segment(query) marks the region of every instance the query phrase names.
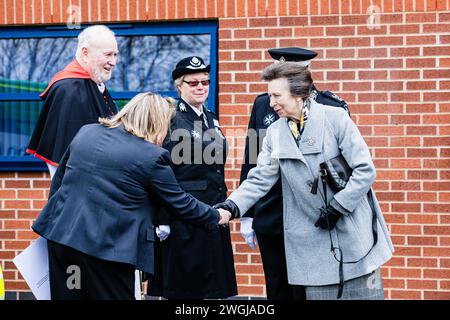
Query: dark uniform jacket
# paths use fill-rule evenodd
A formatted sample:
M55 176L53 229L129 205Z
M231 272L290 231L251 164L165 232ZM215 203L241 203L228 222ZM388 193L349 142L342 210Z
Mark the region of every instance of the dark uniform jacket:
M206 228L218 229L219 214L216 210L195 199L181 189L170 166L170 158L167 150L128 133L122 126L110 129L98 124L91 124L81 128L64 155L52 181L49 200L33 225L32 229L46 239L68 246L89 255L105 260L131 264L136 268L151 274L154 270L154 247L153 216L163 207L171 210L178 218L193 221Z
M32 154L50 164L57 166L63 154L77 132L83 125L93 123L98 123L98 117L110 117L118 111L107 89L102 94L99 90L96 83L89 79L78 79L70 78L56 81L46 93L44 97L44 104L28 146L27 152Z
M263 138L269 125L280 118L270 105L270 99L269 94L265 93L258 96L254 102L249 122L244 157L244 162L241 168L240 184L246 179L249 171L256 166L256 162L257 156L261 150ZM279 180L266 195L257 202L257 204L245 213L243 217L253 217L253 229L257 232L268 235L281 234L282 230L283 216L282 217L283 207L281 180ZM348 111L348 106L346 102L330 91L317 91L314 86L310 96L319 103L332 106L341 107Z
M229 227L223 227L209 231L178 219L167 212L162 212L158 224L163 225L170 225L171 233L167 239L162 242L162 273L160 279L156 278L153 282L154 286L162 285L162 296L171 299L184 299L223 298L236 295L237 291L232 248ZM174 172L179 183L184 190L203 202L212 205L224 201L227 195L227 188L225 183L224 168L227 151L227 143L220 129L216 115L204 108L208 124L208 128L201 119L187 103L180 99L178 103L176 115L171 126L171 142L167 138L163 146L171 153ZM150 294L157 295L158 290L150 289Z

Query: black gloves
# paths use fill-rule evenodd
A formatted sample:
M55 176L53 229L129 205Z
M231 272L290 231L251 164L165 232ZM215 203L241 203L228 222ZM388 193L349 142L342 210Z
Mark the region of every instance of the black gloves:
M329 206L326 208L322 207L320 211L320 215L318 220L316 221L315 226L321 228L325 230L333 230L336 225L336 224L343 214L331 206Z
M226 199L225 201L214 205L213 208L218 209L223 209L228 211L231 213L231 217L230 220L240 217L240 211L236 204L231 200L230 199Z

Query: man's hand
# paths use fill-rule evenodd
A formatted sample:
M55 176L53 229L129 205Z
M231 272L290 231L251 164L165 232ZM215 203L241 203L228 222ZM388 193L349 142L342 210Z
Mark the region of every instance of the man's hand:
M329 206L326 208L322 207L320 215L318 220L316 221L315 226L325 230L333 230L339 220L343 214L331 206Z
M220 216L219 226L220 225L224 225L228 224L229 221L231 217L231 213L229 211L219 208L218 209Z
M160 241L164 241L170 234L171 230L169 225L161 225L156 227L156 233L157 235L160 239Z
M255 233L252 227L253 219L254 218L246 217L242 217L240 220L241 225L240 230L241 234L250 248L255 249L256 247L257 242Z

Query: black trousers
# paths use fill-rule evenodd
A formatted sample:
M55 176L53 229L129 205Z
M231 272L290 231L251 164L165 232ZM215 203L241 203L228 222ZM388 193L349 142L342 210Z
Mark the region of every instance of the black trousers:
M267 235L255 232L257 238L262 260L266 284L267 300L306 300L305 290L303 286L295 285L290 285L288 282L286 260L285 255L284 238L283 233L276 235Z
M124 263L103 260L83 253L70 247L50 241L48 241L49 273L51 296L51 300L134 300L135 269L133 265Z

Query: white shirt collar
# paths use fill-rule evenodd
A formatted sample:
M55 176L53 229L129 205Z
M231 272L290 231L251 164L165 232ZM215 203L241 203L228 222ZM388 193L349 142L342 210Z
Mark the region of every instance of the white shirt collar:
M98 88L101 93L104 93L105 89L105 84L103 83L99 83L101 84L97 84Z
M187 103L194 111L199 117L202 115L204 107L203 108L203 104L200 109L192 106L191 105Z

